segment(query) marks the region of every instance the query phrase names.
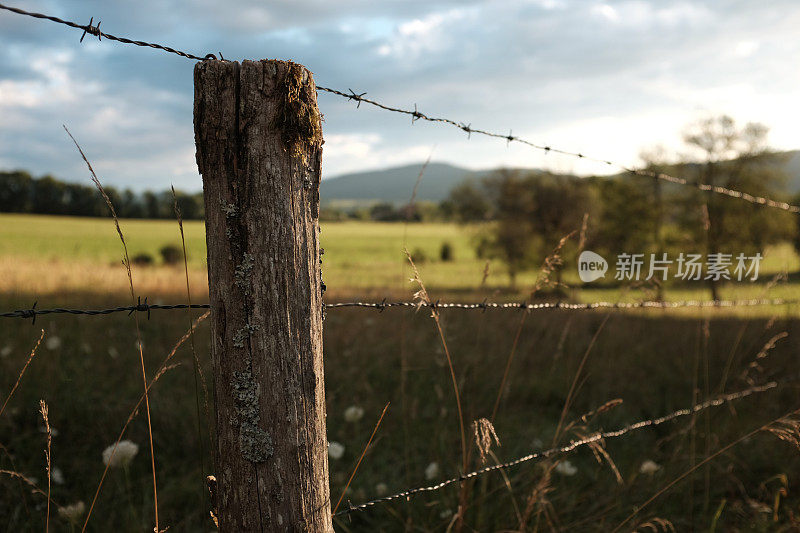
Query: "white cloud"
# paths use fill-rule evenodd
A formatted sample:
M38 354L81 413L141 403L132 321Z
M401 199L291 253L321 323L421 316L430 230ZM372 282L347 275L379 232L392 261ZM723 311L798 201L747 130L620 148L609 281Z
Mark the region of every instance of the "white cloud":
M619 21L619 14L615 8L608 4L601 4L593 7L592 11L598 15L610 21L615 22Z
M396 147L395 143L375 133L366 134L336 134L326 135L323 153L323 174L324 178L332 177L340 174L374 168L387 167L425 159L431 152L431 146L421 145L416 145Z
M100 86L97 82L78 84L71 78L70 69L74 56L73 52L60 49L49 48L33 53L26 61L32 75L28 78L16 80L12 79L0 80L0 108L33 108L41 106L64 105L77 101L80 97L87 97L98 90Z
M739 41L735 46L734 51L735 55L741 57L745 58L750 57L756 53L760 47L760 43L757 41L751 40Z
M457 8L442 12L437 12L399 24L394 34L388 37L389 41L381 45L377 49L378 54L382 56L392 55L405 60L418 56L423 53L440 51L448 46L452 41L448 32L457 25L468 24L468 20L476 13L473 9Z
M200 54L221 51L229 58L287 57L310 66L320 86L369 91L368 97L394 105L467 122L484 129L523 136L535 141L633 164L641 146L659 142L678 144L681 125L705 111L730 113L739 121L758 120L771 126L776 147L797 148L796 124L800 121L800 109L794 101L800 72L788 67L800 53L800 42L793 38L800 20L800 4L778 0L770 11L755 3L726 0L702 3L685 0L587 0L581 3L556 0L394 2L297 0L242 0L236 10L209 0L191 0L184 7L144 0L140 9L130 12L104 4L104 23L112 32L158 41ZM0 17L5 46L0 50L0 166L29 168L36 173L52 172L69 179L85 179L86 171L59 125L66 122L111 185L164 188L174 179L176 186L200 188L193 157L192 112L192 62L160 52L93 39L78 45L76 34L54 30L47 22L27 21L24 25L12 15ZM424 160L435 144L437 159L480 169L499 165L542 166L559 171L596 171L570 159L544 155L525 147L466 134L448 126L418 122L411 127L409 117L385 112L320 93L321 110L325 115L324 175ZM57 15L81 18L64 4Z

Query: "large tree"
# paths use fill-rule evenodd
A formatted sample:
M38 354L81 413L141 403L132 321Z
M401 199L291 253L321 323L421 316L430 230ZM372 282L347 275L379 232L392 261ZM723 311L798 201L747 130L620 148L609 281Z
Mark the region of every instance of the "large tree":
M685 167L694 169L691 178L704 185L722 187L767 197L781 197L786 177L780 166L780 156L769 150L767 142L768 128L762 124L748 123L740 128L731 117L723 115L703 119L689 126L684 133L684 141L690 150L689 159L697 164ZM697 248L706 254L734 254L763 252L766 245L787 239L791 234L792 215L712 192L693 191L685 198L684 229L691 236ZM719 281L713 278L707 279L713 300L719 299Z
M539 172L524 172L504 169L483 180L480 195L489 206L487 213L492 222L486 225L478 240L478 251L480 256L500 259L506 266L511 286L515 286L518 273L542 262L545 257L550 254L564 236L581 229L585 215L594 211L597 203L590 184L582 180ZM561 255L571 253L566 249L561 249ZM476 198L476 194L470 193L467 197Z

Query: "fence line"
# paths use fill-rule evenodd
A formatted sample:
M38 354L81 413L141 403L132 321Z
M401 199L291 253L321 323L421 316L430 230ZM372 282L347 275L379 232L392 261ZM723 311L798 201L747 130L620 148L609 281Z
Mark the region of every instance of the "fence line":
M508 143L516 142L547 153L553 153L597 163L616 168L636 175L660 180L679 185L697 188L702 191L716 193L748 202L794 213L800 213L800 206L720 186L700 183L664 173L634 168L628 165L613 161L530 141L515 135L510 130L508 135L472 127L471 124L443 117L433 117L419 111L415 103L413 110L393 107L365 97L365 93L357 93L350 89L346 92L335 89L317 85L318 90L358 102L357 109L362 102L387 111L408 115L414 123L418 120L451 125L467 133L468 137L473 134L504 140ZM93 17L87 25L83 25L56 17L0 4L0 8L18 14L58 23L83 31L82 40L87 33L100 39L104 37L118 42L157 49L183 57L195 60L219 59L213 54L208 54L202 57L159 44L134 40L105 33L99 30L100 22L93 26ZM224 60L220 52L220 60Z
M409 500L411 496L438 491L448 486L538 459L546 459L568 453L578 448L622 436L646 427L652 427L756 394L776 389L781 384L797 380L797 376L769 382L741 391L720 396L657 418L642 420L611 431L598 431L587 437L542 451L530 453L507 462L481 468L429 486L423 486L371 500L336 513L335 516L347 515L355 511L364 511L376 505L402 499ZM464 131L469 136L475 134L522 144L545 153L555 153L618 168L626 172L743 200L747 202L799 214L800 207L783 202L724 187L700 183L663 173L636 169L620 163L529 141L512 133L504 134L474 128L469 124L447 118L430 116L420 112L415 104L413 110L393 107L365 97L365 93L345 92L317 85L318 90L332 94L357 102L357 109L362 102L390 112L408 115L413 123L419 120L450 125ZM483 302L479 303L400 301L363 302L359 301L324 304L327 309L348 308L369 308L380 312L391 307L474 310L513 310L532 311L536 310L653 309L732 307L798 304L800 300L780 299L767 299L660 302L650 301L627 303L600 302L584 303L512 303ZM37 310L35 303L32 308L0 313L0 318L30 318L35 322L37 316L51 314L66 314L96 316L122 312L146 312L149 318L151 310L208 309L210 304L149 304L146 298L134 305L95 310L58 308ZM129 39L102 32L99 21L94 25L92 16L88 24L83 25L56 17L0 4L0 9L42 20L47 20L83 31L80 41L88 34L97 38L156 49L190 59L201 61L218 58L212 53L202 57L159 44Z
M598 302L582 303L548 302L539 303L513 302L502 303L485 301L478 303L444 302L394 301L368 302L359 301L331 303L324 304L326 309L354 308L366 308L376 310L380 312L388 308L428 308L440 310L452 309L478 311L484 312L488 310L520 310L529 311L552 310L606 310L651 309L704 308L721 308L788 305L800 304L800 299L791 299L775 298L770 299L718 300L649 301L635 302ZM114 307L105 309L77 309L65 308L37 309L35 305L28 309L22 309L0 313L0 318L31 318L35 321L36 316L54 314L66 314L96 316L124 312L130 314L134 312L145 312L149 315L152 310L210 309L210 304L149 304L146 299L135 305Z
M798 380L797 376L773 381L737 392L726 394L690 407L678 410L661 417L635 422L616 430L604 432L598 432L588 437L578 440L573 440L568 444L539 452L534 452L507 462L486 467L428 486L419 487L371 500L355 506L351 505L346 509L333 515L338 516L349 514L355 511L364 511L376 505L402 499L408 499L412 496L422 493L436 492L450 485L478 477L482 475L501 470L537 459L545 459L570 452L580 447L609 439L620 437L637 430L647 427L654 427L681 417L691 415L709 408L718 406L756 394L772 390L785 383Z

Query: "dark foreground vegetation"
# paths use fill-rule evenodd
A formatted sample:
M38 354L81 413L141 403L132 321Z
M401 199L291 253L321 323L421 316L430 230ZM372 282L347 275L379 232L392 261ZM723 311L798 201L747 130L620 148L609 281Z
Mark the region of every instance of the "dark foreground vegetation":
M467 485L466 531L610 531L639 509L620 531L649 530L647 523L683 531L788 531L800 526L800 455L796 447L763 430L719 454L723 448L770 421L800 407L796 382L780 388L603 443L602 451L583 448L555 459L524 464L482 477ZM718 394L797 374L800 324L779 312L771 321L648 312L632 315L623 314L542 312L527 316L493 425L501 445L494 444L484 464L504 461L602 429L607 430L683 408ZM343 506L459 475L461 467L459 428L447 363L433 322L426 312L333 310L324 322L328 439L343 446L342 456L330 459L332 497L337 500L384 406L391 402L376 437L345 497ZM142 392L133 319L123 314L97 318L61 316L39 318L36 323L4 319L0 325L0 389L5 400L42 329L46 337L0 420L0 469L23 473L46 491L45 435L38 400L46 400L53 434L52 461L61 477L52 483L52 500L62 506L84 501L87 511L103 470L102 451L114 441ZM208 495L201 470L214 471L202 398L202 450L199 444L191 348L186 342L152 390L151 399L161 521L173 531L208 531ZM448 311L441 317L460 388L466 425L491 415L521 316L518 311L478 313ZM140 446L128 467L110 469L86 531L140 531L152 529L152 490L145 417L141 411L124 436ZM460 501L457 483L441 491L376 506L336 521L339 531L446 531ZM45 499L25 483L5 475L0 476L0 531L42 531L45 519ZM144 352L151 377L188 325L184 312L155 312L142 325ZM206 376L210 373L207 323L198 328L195 346ZM83 520L71 525L51 507L50 531L79 531ZM618 397L623 402L583 423L579 417ZM482 465L470 431L470 470ZM560 431L558 425L572 383L576 385ZM4 308L29 304L26 298L4 302ZM777 335L773 348L762 350Z

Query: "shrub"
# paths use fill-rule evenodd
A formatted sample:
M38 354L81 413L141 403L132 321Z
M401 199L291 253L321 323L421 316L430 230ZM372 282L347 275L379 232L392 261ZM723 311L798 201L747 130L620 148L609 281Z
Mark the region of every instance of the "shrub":
M448 262L454 260L453 248L451 243L447 241L442 243L440 250L440 260L444 262Z
M164 263L170 265L176 265L181 261L183 257L181 249L176 246L172 245L166 245L160 249L159 253L160 253Z
M151 254L145 253L139 253L133 257L131 261L133 265L142 266L149 266L154 263L154 259Z
M411 252L411 257L414 263L420 264L424 263L428 260L428 256L424 250L420 248L416 248Z

